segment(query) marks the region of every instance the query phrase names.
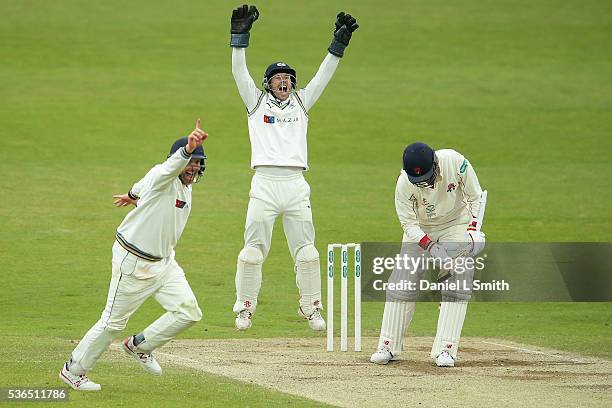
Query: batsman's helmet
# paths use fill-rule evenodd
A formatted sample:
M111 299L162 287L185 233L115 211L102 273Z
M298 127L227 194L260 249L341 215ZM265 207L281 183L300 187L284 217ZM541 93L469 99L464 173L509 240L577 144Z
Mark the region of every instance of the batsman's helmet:
M296 71L286 64L286 63L278 61L269 65L265 72L262 83L265 90L270 91L269 86L270 81L273 76L280 73L285 73L290 75L293 88L296 88L297 80Z
M433 186L437 173L437 164L434 151L431 147L426 144L421 142L409 144L405 149L403 155L403 170L407 173L409 181L413 184L419 187Z
M206 168L205 164L205 160L207 157L204 152L203 146L199 146L191 153L191 158L200 159L200 167L198 173L198 177L195 182L201 177ZM184 137L175 141L172 146L168 155L169 157L181 148L187 146L188 141L188 137Z

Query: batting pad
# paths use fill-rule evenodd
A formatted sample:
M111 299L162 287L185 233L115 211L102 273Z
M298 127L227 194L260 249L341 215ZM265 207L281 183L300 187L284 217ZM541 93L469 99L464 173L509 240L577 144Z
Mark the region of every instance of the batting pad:
M298 250L296 257L295 267L296 277L296 282L300 295L300 305L304 314L308 315L312 314L315 308L322 309L321 298L321 279L319 253L313 245L308 245Z
M385 302L382 325L378 348L387 346L394 357L401 353L403 340L405 332L411 321L415 307L415 302L397 301Z
M438 355L444 351L448 351L451 356L456 359L460 337L466 314L467 308L467 302L442 302L441 304L436 335L431 352L431 357L435 359Z
M235 277L235 281L237 298L232 310L237 313L245 309L254 314L256 308L258 295L261 287L262 279L262 265L264 257L258 248L247 246L241 250L238 257L237 266L237 272Z

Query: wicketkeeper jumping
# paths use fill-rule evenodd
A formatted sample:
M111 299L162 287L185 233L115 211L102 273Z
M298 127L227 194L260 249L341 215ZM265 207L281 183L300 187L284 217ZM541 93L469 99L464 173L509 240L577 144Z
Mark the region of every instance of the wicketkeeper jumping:
M244 5L232 11L231 24L232 72L241 97L246 107L251 148L251 166L255 171L251 184L250 197L246 218L243 248L238 255L236 277L236 300L232 310L237 314L235 324L237 329L246 331L251 325L251 317L255 312L262 280L262 265L269 252L274 222L278 216L282 216L284 230L291 255L295 263L296 281L300 295L298 315L306 319L313 330L325 330L325 322L321 315L321 282L318 252L314 245L315 237L310 199L310 188L302 173L308 169L307 152L307 130L309 118L308 113L320 96L334 73L354 31L358 28L355 18L342 12L337 16L332 41L327 54L315 76L304 88L299 89L295 70L283 62L275 62L266 69L261 90L256 86L248 71L245 56L245 49L249 44L250 29L260 15L256 7Z

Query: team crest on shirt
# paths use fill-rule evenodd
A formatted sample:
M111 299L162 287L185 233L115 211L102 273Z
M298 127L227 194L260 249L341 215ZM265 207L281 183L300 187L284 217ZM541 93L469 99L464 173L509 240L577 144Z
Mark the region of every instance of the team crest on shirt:
M178 208L182 209L186 207L187 203L184 201L177 199L176 199L175 203L175 207Z
M449 193L455 190L456 189L456 185L453 183L449 183L451 184L448 184L447 188L447 192Z

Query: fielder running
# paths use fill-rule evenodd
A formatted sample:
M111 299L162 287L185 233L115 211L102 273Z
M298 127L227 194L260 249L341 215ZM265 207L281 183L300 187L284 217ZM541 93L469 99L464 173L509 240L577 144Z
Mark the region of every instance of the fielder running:
M445 260L476 256L484 247L485 235L480 230L484 208L484 195L472 166L466 158L454 150L446 149L434 151L425 143L413 143L406 148L403 155L403 168L397 181L395 197L396 210L404 232L402 252L416 258L440 260L439 264L449 265ZM456 359L462 329L471 292L473 268L464 268L460 274L451 269L441 272L439 280L445 280L449 283L448 290L443 290L436 335L430 354L437 366L453 367ZM387 290L384 312L378 349L371 357L371 363L386 364L391 360L397 360L401 351L404 334L413 316L418 290ZM427 265L422 263L411 270L395 268L388 282L397 282L403 280L416 281L422 277Z
M315 235L310 200L310 188L302 173L308 169L307 156L307 139L308 113L320 96L333 75L354 31L358 28L356 21L350 14L338 13L333 38L327 54L315 76L303 89L297 89L296 71L284 62L273 63L266 69L263 81L263 90L258 89L248 71L246 63L245 49L249 44L250 29L259 16L256 7L244 5L233 11L231 21L232 72L241 97L246 107L251 148L251 167L256 170L251 184L244 236L245 245L238 255L235 283L237 296L232 310L237 314L235 325L238 330L247 330L251 325L251 318L256 309L262 278L262 265L269 252L273 226L277 216L282 216L284 230L291 255L295 263L296 281L300 295L298 315L308 321L310 328L314 330L325 330L325 322L321 315L321 282L318 252L314 245Z
M75 390L92 391L100 390L101 386L88 379L86 375L102 354L125 327L130 316L152 295L167 312L140 333L129 337L122 342L122 349L137 361L150 374L161 375L162 369L152 355L152 351L163 345L201 319L202 313L183 271L176 261L174 249L185 227L191 210L192 198L192 184L197 182L205 169L205 156L202 144L209 135L200 128L199 118L195 130L187 137L181 138L174 143L165 162L154 167L126 194L114 196L117 208L132 204L137 207L126 215L116 232L116 240L112 249L112 275L106 305L98 322L87 332L59 373L59 377Z

